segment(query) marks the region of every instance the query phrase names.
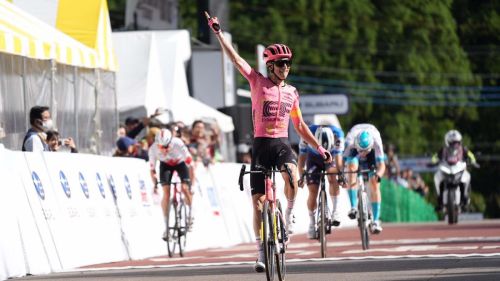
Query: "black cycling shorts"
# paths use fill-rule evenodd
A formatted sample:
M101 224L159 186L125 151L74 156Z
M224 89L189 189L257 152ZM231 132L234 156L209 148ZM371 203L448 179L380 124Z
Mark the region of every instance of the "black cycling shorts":
M349 156L344 159L345 160L345 164L354 163L358 163L360 169L372 169L376 167L376 162L375 151L373 148L366 156L362 157L356 149L351 149L349 152Z
M329 169L333 167L336 167L335 160L330 163L325 163L323 158L321 155L317 154L308 153L307 156L306 162L307 172L311 173L315 173L323 171L327 171ZM314 184L318 185L319 184L321 175L317 174L309 175L308 173L306 176L307 182L307 184Z
M160 165L160 173L159 177L160 181L160 184L165 185L170 185L172 180L173 172L176 171L182 183L189 183L190 181L189 172L189 168L185 162L180 163L174 166L170 166L163 162L161 162Z
M251 170L256 170L254 165L260 165L269 169L274 167L281 168L286 163L292 163L297 165L297 158L290 145L288 138L274 138L258 137L254 139L252 153ZM255 173L250 175L251 194L265 194L265 188L264 175L260 173Z

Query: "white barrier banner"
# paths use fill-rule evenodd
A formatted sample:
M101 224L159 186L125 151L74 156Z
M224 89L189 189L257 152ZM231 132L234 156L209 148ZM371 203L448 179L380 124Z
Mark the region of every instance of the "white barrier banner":
M21 168L20 171L25 191L36 226L43 246L52 271L59 271L63 268L69 268L64 264L60 258L60 251L62 246L58 238L66 236L56 230L60 229L64 232L64 220L67 220L63 216L58 204L53 188L53 184L47 172L42 153L24 153L18 152L21 157L25 158L25 164L27 168Z
M18 223L16 202L21 201L20 193L15 191L20 185L19 180L15 175L12 166L13 161L11 152L0 147L0 177L1 181L0 188L0 220L1 224L0 239L0 281L14 276L19 277L25 275L27 270L25 266L24 249L22 244L21 235ZM9 253L8 256L1 253Z
M64 236L59 238L57 242L65 246L60 250L61 258L67 266L73 267L122 260L128 258L125 248L119 238L121 231L119 221L114 212L114 203L111 197L111 193L99 185L100 171L102 167L98 164L108 157L88 155L74 155L67 153L43 153L48 172L52 180L54 191L65 220L64 229L58 229Z
M164 229L163 216L161 212L161 208L153 203L151 196L152 184L149 172L148 166L145 161L139 159L127 158L107 158L102 160L107 174L107 181L110 187L114 191L117 209L121 222L123 233L122 237L128 248L131 259L140 259L153 256L166 255L166 243L161 239Z

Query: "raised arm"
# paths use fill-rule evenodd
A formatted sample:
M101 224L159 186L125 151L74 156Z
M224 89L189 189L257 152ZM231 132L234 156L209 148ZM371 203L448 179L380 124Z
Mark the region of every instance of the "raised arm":
M251 69L250 65L240 56L229 42L225 38L223 34L217 17L211 17L205 10L205 15L207 19L208 24L213 31L217 38L224 52L231 60L235 66L240 72L244 76L246 77L250 75Z

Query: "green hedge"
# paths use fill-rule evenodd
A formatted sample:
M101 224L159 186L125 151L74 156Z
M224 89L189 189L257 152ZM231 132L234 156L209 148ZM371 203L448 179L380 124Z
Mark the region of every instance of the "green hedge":
M382 201L381 208L381 220L385 222L414 222L437 221L438 219L433 206L426 201L423 197L415 192L386 179L382 179L381 186Z

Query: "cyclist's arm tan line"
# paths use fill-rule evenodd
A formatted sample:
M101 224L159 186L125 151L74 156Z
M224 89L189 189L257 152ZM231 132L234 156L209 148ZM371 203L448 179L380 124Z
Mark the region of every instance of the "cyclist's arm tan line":
M297 118L298 120L294 122L292 122L296 131L302 139L303 139L310 145L316 149L319 145L318 141L316 139L305 122L303 121L302 116L301 116Z
M250 65L239 55L233 47L225 38L222 32L218 33L216 36L225 54L228 56L235 66L243 76L248 77L249 74L250 76L251 69Z

